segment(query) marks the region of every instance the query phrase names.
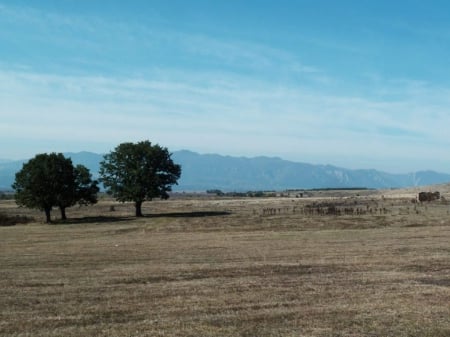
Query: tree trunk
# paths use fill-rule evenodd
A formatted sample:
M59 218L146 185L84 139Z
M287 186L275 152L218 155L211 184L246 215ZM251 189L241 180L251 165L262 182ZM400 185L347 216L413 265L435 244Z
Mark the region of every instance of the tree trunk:
M67 220L65 209L67 208L60 206L61 219L63 220Z
M141 208L142 204L142 201L138 201L135 203L136 213L136 217L141 217L143 216Z
M45 211L46 219L46 223L50 223L51 221L51 208L45 208L44 211Z

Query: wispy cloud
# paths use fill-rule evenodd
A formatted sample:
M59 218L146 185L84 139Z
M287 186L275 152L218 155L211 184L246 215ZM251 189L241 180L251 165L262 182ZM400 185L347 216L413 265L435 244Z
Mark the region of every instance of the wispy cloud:
M0 157L15 157L14 152L30 155L39 150L66 151L78 146L80 150L108 151L120 142L150 139L175 149L186 148L203 152L217 152L236 155L274 155L296 160L332 163L343 166L371 167L376 163L379 168L412 169L426 168L427 163L446 156L450 145L447 128L450 123L450 88L433 84L423 80L386 78L376 72L364 77L364 83L370 89L355 91L344 86L345 80L334 77L318 65L306 63L293 51L242 39L191 31L183 32L163 26L139 23L120 24L96 17L78 17L70 14L50 13L31 8L0 5L0 16L7 24L26 27L27 39L35 39L45 47L56 49L44 67L32 58L19 59L15 62L0 58L0 141L11 145ZM433 168L450 171L450 157ZM351 52L359 52L344 44L336 46L329 42L325 48L343 48ZM4 31L0 37L8 41L13 38ZM326 42L309 38L317 45ZM403 161L402 165L393 164L394 160Z
M150 138L173 147L245 155L256 154L283 155L292 159L345 157L349 155L360 156L370 153L377 157L394 157L414 155L430 159L429 148L438 142L442 146L434 149L443 155L449 143L445 138L447 126L450 122L450 115L446 113L448 100L435 94L435 105L430 109L425 100L425 105L417 104L436 89L422 87L422 93L414 89L413 96L406 90L401 100L390 102L373 101L360 97L327 96L300 86L285 87L267 82L221 74L222 81L217 83L215 74L202 74L202 81L196 81L194 73L165 73L165 79L146 80L133 78L81 77L49 75L30 72L10 71L2 70L0 74L2 128L3 140L18 138L33 140L45 137L63 142L75 142L80 138L99 143L107 142L111 147L120 141Z
M124 71L138 75L161 69L165 71L169 68L177 69L177 64L182 64L184 69L201 67L203 71L207 70L243 73L274 79L293 79L324 83L331 80L317 67L303 62L292 52L247 40L220 36L214 36L195 31L183 32L161 23L160 19L155 21L121 23L94 16L79 16L39 10L32 7L1 6L0 17L4 19L5 31L11 30L16 27L27 31L24 43L37 43L43 48L54 48L60 57L42 63L53 63L51 71L65 72L69 68L73 74L76 69L88 68L103 74L118 73L122 75ZM16 38L11 35L10 40Z

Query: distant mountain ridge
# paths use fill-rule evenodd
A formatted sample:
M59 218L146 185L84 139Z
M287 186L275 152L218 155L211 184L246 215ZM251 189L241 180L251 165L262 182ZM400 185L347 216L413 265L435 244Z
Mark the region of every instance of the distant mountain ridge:
M219 189L223 191L275 190L325 188L347 188L360 187L380 189L387 188L399 188L437 184L450 182L450 174L427 171L422 171L405 174L392 174L372 169L362 170L352 170L329 165L316 165L289 161L274 157L256 157L252 158L224 156L216 154L200 154L186 150L173 152L172 159L182 166L182 175L177 186L173 186L175 191L205 191L211 189ZM15 173L20 170L25 160L19 161L1 160L0 165L0 190L10 190L15 177ZM98 179L99 164L104 155L88 152L80 152L78 153L65 153L66 157L71 157L74 164L82 164L89 168L94 177Z
M289 161L278 158L266 157L258 157L252 158L223 156L215 154L201 154L184 150L173 153L174 160L182 165L183 171L179 189L192 190L219 189L226 191L269 190L326 188L339 188L362 187L379 189L384 188L397 188L429 185L450 182L450 174L440 173L432 171L423 171L407 174L392 174L375 170L352 170L329 165L317 165Z

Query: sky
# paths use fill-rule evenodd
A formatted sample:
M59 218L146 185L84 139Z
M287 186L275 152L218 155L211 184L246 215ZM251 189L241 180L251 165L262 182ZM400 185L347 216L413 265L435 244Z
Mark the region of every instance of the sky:
M318 0L265 0L251 1L231 0L199 1L163 0L70 0L0 1L0 159L25 159L38 153L87 151L106 153L122 142L149 140L175 151L185 149L198 152L247 157L274 156L293 161L335 165L347 168L372 168L394 173L404 173L427 169L450 173L450 1Z

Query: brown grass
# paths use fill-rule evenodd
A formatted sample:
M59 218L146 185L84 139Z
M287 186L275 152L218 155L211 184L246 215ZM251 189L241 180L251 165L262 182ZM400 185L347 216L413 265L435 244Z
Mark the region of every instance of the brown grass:
M34 217L40 221L31 224L0 228L0 336L321 336L450 336L450 228L449 205L440 202L424 205L411 204L409 195L399 198L392 194L374 195L296 199L284 198L256 199L207 199L183 198L144 204L144 219L134 219L132 205L105 200L91 208L73 208L68 213L69 221L55 225L44 225L42 214L16 207L13 202L1 201L0 212ZM358 215L329 215L305 214L306 205L316 204L333 202L340 207L354 206L368 211ZM264 215L264 209L276 209L276 214Z

